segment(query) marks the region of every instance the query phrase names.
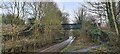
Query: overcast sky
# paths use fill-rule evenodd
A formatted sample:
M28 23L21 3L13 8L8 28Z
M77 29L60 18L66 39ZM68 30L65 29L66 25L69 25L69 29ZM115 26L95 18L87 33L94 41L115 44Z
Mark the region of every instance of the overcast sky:
M56 2L60 10L63 11L63 10L69 14L70 16L69 17L70 19L69 20L73 21L74 19L74 14L75 16L74 11L74 10L78 9L80 6L80 4L78 4L84 2L84 0L54 0L54 2ZM12 1L10 0L4 0L2 1L8 2ZM0 13L2 12L1 10ZM28 0L26 0L26 1L27 1Z
M79 2L80 3L83 3L85 1L83 0L60 0L62 1L58 0L55 0L55 1L57 4L60 10L63 11L67 12L70 16L69 15L69 20L72 21L74 20L74 14L75 16L74 11L75 10L77 10L80 6ZM80 1L78 2L75 1Z
M70 16L69 17L70 19L68 20L73 20L74 18L74 10L78 9L79 6L81 6L77 3L79 2L57 2L58 6L59 7L61 11L67 12Z

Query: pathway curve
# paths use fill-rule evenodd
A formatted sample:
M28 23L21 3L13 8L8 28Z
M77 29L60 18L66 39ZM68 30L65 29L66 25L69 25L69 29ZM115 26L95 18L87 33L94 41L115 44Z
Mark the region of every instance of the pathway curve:
M105 44L100 44L102 45L93 46L86 48L75 51L72 52L87 52L93 49L99 48L100 47L104 45Z

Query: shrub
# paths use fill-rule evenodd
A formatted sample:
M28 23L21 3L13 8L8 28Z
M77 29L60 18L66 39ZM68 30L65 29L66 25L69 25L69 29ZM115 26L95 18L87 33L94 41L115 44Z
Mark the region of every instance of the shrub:
M89 30L88 31L91 37L93 42L99 42L100 40L101 32L98 28L94 27L93 27Z

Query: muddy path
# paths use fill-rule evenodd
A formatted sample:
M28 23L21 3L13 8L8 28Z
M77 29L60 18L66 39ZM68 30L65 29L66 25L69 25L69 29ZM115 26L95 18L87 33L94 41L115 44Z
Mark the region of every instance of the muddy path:
M68 37L70 38L60 43L49 47L39 52L59 52L64 48L70 44L75 38L71 36L72 37Z

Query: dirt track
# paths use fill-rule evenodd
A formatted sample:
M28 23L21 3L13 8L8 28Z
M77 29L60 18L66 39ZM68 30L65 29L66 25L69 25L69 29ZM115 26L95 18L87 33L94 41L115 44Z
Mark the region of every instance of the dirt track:
M74 38L70 38L60 43L47 48L48 49L45 49L39 52L59 52L69 44L70 44L73 39Z

